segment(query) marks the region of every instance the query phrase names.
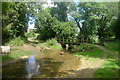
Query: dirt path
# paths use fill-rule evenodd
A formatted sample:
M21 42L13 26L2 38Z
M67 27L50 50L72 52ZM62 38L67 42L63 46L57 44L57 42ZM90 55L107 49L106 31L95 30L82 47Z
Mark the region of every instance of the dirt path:
M105 52L109 53L115 56L119 56L117 54L113 52L108 50L102 46L96 44L93 46L97 47Z
M97 47L107 53L112 54L118 61L119 59L118 54L115 53L106 49L105 47L95 44L94 46ZM107 55L105 55L106 57L107 59Z

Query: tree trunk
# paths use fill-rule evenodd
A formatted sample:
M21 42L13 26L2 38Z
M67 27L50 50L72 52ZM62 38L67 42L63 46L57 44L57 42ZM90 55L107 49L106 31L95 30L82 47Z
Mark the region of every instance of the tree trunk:
M78 20L76 18L75 20L76 22L78 27L80 30L81 33L82 29Z

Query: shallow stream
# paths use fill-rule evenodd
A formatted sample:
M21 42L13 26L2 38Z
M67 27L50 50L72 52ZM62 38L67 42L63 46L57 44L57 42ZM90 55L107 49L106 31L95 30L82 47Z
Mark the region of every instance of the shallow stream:
M71 74L72 72L73 71L74 71L80 68L81 63L80 59L75 56L74 56L70 53L68 51L62 50L43 50L42 52L33 54L33 55L35 58L36 62L40 65L39 70L39 74L37 75L33 75L32 78L54 78L63 77L67 74ZM29 60L27 59L23 59L25 60L20 60L16 62L6 65L3 65L2 68L2 74L3 76L1 77L6 78L27 78L25 77L29 74L26 71L26 66L25 68L26 62ZM59 54L62 52L64 54Z

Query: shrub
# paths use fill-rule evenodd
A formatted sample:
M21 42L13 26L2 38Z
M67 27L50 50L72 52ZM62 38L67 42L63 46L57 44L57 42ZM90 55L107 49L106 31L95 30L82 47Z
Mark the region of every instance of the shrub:
M44 47L44 45L39 43L38 46L43 49Z
M61 49L62 48L60 44L59 45L56 39L50 39L45 42L41 44L38 44L39 47L43 49L45 46L50 47L52 49Z
M25 36L31 38L36 38L36 33L32 31L32 32L25 33Z
M22 46L25 42L21 37L18 37L14 38L7 42L5 45L12 46Z
M53 39L49 39L51 40L47 40L46 43L48 46L52 46L57 44L58 43L57 40Z

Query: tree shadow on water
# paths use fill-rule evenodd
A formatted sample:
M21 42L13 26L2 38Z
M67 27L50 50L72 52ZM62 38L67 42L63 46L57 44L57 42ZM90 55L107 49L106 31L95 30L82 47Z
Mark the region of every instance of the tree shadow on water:
M55 61L51 58L43 58L39 60L37 60L40 65L40 70L39 68L40 74L38 76L34 76L31 78L34 78L36 80L36 79L45 78L55 78L55 77L59 79L60 78L60 79L63 78L73 78L71 79L78 78L116 78L118 77L117 70L112 67L108 66L103 68L91 68L81 69L77 71L75 70L65 70L71 74L68 74L67 72L67 74L63 72L64 73L60 72L59 73L59 68L60 68L63 62L57 62ZM3 80L6 80L6 78L10 78L12 80L16 80L18 78L19 78L18 80L24 80L21 78L25 78L26 74L25 69L25 63L26 61L24 60L22 61L18 61L17 63L13 63L7 66L4 66L3 69ZM63 77L61 77L59 76L63 75Z
M41 60L42 64L40 70L40 75L37 77L44 78L51 78L55 77L60 74L59 69L61 66L63 62L54 61L52 58L42 58Z
M64 62L57 62L55 61L51 58L41 58L43 59L36 60L40 65L39 72L40 70L40 74L36 76L33 76L33 78L52 78L60 74L59 71L60 66L61 68L61 64ZM18 61L7 65L3 65L2 68L3 68L2 71L2 78L5 80L7 78L13 79L16 78L26 78L27 72L26 74L25 65L27 60L20 60Z

